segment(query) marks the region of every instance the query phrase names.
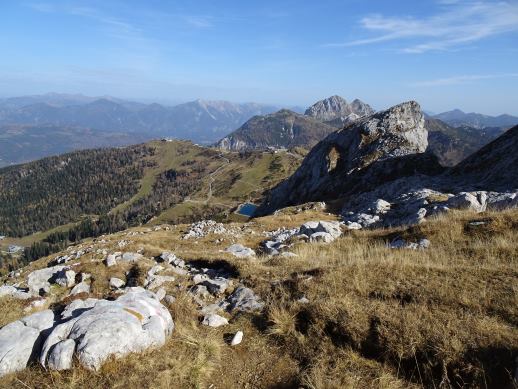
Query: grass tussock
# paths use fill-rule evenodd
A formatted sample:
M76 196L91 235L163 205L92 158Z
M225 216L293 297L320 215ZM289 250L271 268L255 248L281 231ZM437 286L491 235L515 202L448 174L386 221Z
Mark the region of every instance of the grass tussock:
M169 308L175 322L175 332L164 347L109 362L98 372L90 372L78 366L70 372L47 372L37 366L0 379L0 387L25 388L80 388L84 387L129 388L388 388L511 388L518 348L518 210L497 213L475 214L467 212L453 212L415 227L351 232L329 245L297 243L291 250L297 257L238 259L223 251L229 244L237 242L256 248L264 236L261 232L282 227L294 227L306 221L333 217L316 211L257 219L243 227L239 236L207 236L194 242L181 239L185 226L134 236L130 247L143 248L145 255L151 257L165 250L172 251L189 262L205 266L224 267L262 297L267 305L261 313L229 315L230 325L215 329L202 326L197 306L186 291L187 280L180 278L165 289L177 298ZM140 279L152 262L138 269L129 266L108 268L99 263L86 261L84 266L93 276L96 293L107 295L107 279L112 276ZM412 242L425 237L432 242L427 250L390 249L386 245L397 236ZM0 323L4 324L21 316L23 304L2 298L0 310L7 313ZM236 347L228 346L229 339L238 329L245 332L243 343ZM112 246L121 239L121 235L110 238Z

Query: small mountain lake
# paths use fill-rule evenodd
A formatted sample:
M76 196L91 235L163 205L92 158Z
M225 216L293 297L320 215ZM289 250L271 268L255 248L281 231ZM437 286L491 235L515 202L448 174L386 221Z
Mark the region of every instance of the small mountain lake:
M257 208L258 208L257 205L250 203L245 203L241 205L240 205L236 213L249 217L253 217Z

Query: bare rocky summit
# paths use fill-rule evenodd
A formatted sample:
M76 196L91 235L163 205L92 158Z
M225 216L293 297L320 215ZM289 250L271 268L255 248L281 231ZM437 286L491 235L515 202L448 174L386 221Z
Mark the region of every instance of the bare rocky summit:
M337 123L336 121L338 118L338 123L342 124L349 121L353 121L361 117L370 115L374 113L374 110L367 104L358 99L356 99L350 103L349 103L342 97L336 95L317 102L306 110L305 115L316 119L320 121Z

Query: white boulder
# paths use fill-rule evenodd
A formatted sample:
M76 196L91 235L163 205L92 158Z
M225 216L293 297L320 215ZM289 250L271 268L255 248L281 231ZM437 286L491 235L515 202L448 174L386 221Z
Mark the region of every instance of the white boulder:
M231 341L231 346L235 346L241 343L244 335L243 331L237 331L235 335L233 337Z
M0 331L0 376L17 371L23 370L32 359L37 358L37 353L41 345L41 333L53 327L54 321L54 313L50 310L44 310L6 325Z
M212 327L218 327L229 324L227 319L219 315L214 313L211 313L206 315L205 314L202 324Z
M141 288L128 288L127 293L123 295L114 301L90 299L89 306L93 303L92 307L82 307L78 303L76 309L67 311L68 320L54 328L46 340L40 356L40 362L43 366L56 367L70 366L72 356L70 352L72 344L64 345L57 352L55 346L65 340L69 339L75 342L75 354L80 363L87 368L97 370L110 357L118 358L131 353L140 352L148 348L164 345L167 336L171 334L174 328L174 323L168 310L157 300L155 295ZM60 362L51 366L51 360Z

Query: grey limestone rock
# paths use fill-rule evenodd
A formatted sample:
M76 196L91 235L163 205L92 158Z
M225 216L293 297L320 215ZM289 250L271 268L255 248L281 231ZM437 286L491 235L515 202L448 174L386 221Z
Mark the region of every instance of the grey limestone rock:
M248 312L258 311L263 309L264 304L258 296L252 290L248 288L243 286L239 286L228 298L229 305L227 309L230 311L235 311L233 310Z
M45 341L40 357L41 364L45 366L64 368L70 365L72 344L69 342L58 348L59 344L66 340L72 340L75 344L75 354L80 363L87 368L97 370L110 357L121 357L130 353L139 352L151 347L156 347L164 344L167 336L171 334L174 328L174 323L168 310L159 302L154 294L138 288L127 288L127 293L113 301L103 300L92 300L83 308L79 303L67 316L68 320L56 326Z
M255 256L255 252L251 249L244 246L240 244L234 244L229 247L228 247L226 251L230 253L239 258L244 258L248 257Z
M22 370L26 367L29 362L36 358L47 331L54 325L54 313L50 310L44 310L6 325L0 331L0 376L10 373Z

